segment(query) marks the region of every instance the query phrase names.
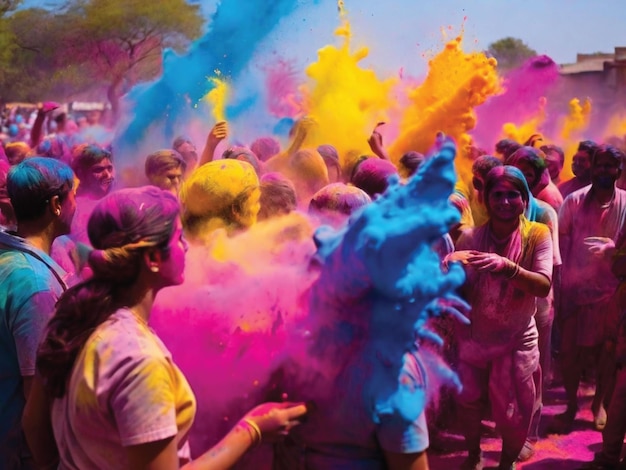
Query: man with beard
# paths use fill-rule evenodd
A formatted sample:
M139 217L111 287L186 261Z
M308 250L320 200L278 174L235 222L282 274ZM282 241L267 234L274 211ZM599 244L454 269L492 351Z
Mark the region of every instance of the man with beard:
M608 238L615 241L626 226L626 191L616 188L615 183L621 172L621 152L613 146L600 146L591 157L591 185L574 192L566 198L559 212L559 236L562 253L562 286L556 316L561 332L560 360L567 400L567 409L563 414L556 416L550 431L562 433L570 433L578 409L577 392L585 360L591 360L597 373L596 391L592 405L595 426L599 431L606 425L606 414L603 404L606 392L608 371L604 371L606 362L602 357L605 324L610 300L619 282L611 273L611 260L596 256L588 248L599 239Z
M559 184L558 188L564 198L575 191L591 184L591 176L590 172L591 162L591 158L599 146L594 142L588 140L580 142L576 153L573 158L571 168L575 176L572 178Z
M53 313L56 302L65 288L65 272L49 257L53 239L69 232L76 205L74 193L74 175L67 165L55 159L37 157L28 159L12 168L7 176L7 190L17 221L16 232L0 232L0 314L3 320L0 324L0 438L0 469L28 469L32 467L27 446L24 440L20 421L34 375L37 348L49 319Z

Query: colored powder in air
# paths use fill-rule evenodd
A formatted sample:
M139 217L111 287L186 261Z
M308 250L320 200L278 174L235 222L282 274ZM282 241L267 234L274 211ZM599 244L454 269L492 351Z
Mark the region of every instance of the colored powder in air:
M212 82L214 88L205 96L205 99L210 106L212 111L212 115L215 121L218 122L225 121L225 109L228 99L230 90L227 82L223 79L214 77L209 80Z
M277 60L269 66L265 68L266 75L267 105L269 112L276 117L281 118L298 118L302 108L301 99L301 95L298 89L298 75L292 63L285 60Z
M309 262L315 251L312 235L313 229L306 217L296 212L284 217L260 222L245 232L229 238L220 229L205 238L206 245L196 244L191 246L187 257L184 285L164 289L156 299L150 323L171 352L175 361L185 375L198 399L198 414L190 436L193 449L199 452L214 444L253 406L267 399L264 395L271 386L271 373L285 358L288 333L296 334L296 323L307 311L307 291L317 274L309 269Z
M462 180L471 180L471 161L467 155L467 147L472 143L468 132L476 126L475 107L485 102L487 98L499 92L499 80L496 70L496 59L488 58L482 53L465 53L462 49L462 37L458 37L446 44L445 48L429 62L429 72L425 81L410 93L411 104L405 111L401 126L400 137L388 148L393 161L397 162L402 155L411 150L425 153L433 146L437 132L441 131L455 139L458 145L456 167Z
M428 394L436 392L435 382L454 378L454 374L432 360L422 348L415 349L415 337L422 337L432 304L438 297L450 294L464 279L463 269L454 262L447 274L441 270L439 257L432 249L432 243L444 234L460 217L448 200L456 179L453 160L455 153L454 145L448 139L436 155L429 159L405 186L395 180L381 197L370 204L341 231L325 230L316 233L317 255L321 273L312 289L310 309L307 322L310 333L306 354L300 355L301 349L290 355L292 363L285 376L295 382L293 396L313 400L317 409L301 427L293 431L308 445L330 442L370 442L378 423L386 419L409 425L424 411ZM426 376L427 387L411 383L400 373L409 351L418 354Z
M610 118L602 135L603 138L614 137L618 137L622 139L626 139L626 113L623 112L619 113L613 114Z
M206 94L215 87L215 83L207 79L217 69L230 80L234 80L246 67L253 55L257 44L271 32L281 19L291 13L298 4L297 0L276 0L269 2L262 0L252 0L243 2L236 0L222 0L211 20L206 34L192 45L187 55L180 56L169 50L164 52L162 77L152 83L137 86L129 93L127 107L131 110L126 127L121 130L114 145L116 152L130 160L147 137L147 133L151 129L152 148L168 147L176 133L185 133L185 127L193 116L199 116L202 111L198 105Z
M471 133L478 146L485 148L489 152L493 152L495 143L504 136L522 143L533 134L541 132L540 127L545 119L545 96L557 83L559 76L558 65L548 56L543 55L529 59L520 67L506 74L502 80L503 93L491 97L481 106L476 109L477 123L476 128Z
M395 79L380 80L372 69L362 69L358 63L368 55L367 47L352 53L350 45L351 41L350 25L340 2L340 12L343 23L334 33L343 39L343 44L338 47L328 45L318 51L318 61L307 66L306 73L311 80L300 89L304 95L303 112L318 123L316 131L309 134L303 143L304 147L316 147L323 144L332 144L337 150L342 164L346 163L345 158L348 153L360 155L371 153L367 141L376 122L387 120L386 111L392 104L390 94Z
M569 102L569 113L561 121L559 135L562 140L562 145L565 155L565 164L561 174L562 181L574 177L571 167L573 157L577 150L578 144L582 137L584 131L588 128L592 106L591 101L587 99L581 104L579 99L575 98Z
M530 136L541 133L541 125L545 122L546 116L545 108L546 104L545 98L539 99L538 109L535 115L518 125L511 122L505 123L502 128L502 133L501 137L511 139L521 144L525 143Z

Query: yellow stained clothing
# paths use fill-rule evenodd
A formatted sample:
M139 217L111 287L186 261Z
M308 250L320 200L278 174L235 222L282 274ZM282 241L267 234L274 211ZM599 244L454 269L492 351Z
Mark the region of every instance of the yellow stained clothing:
M143 320L127 309L120 309L99 326L91 336L74 364L65 396L52 403L52 422L61 460L60 469L100 469L129 468L124 447L158 441L176 436L180 457L189 457L187 436L195 414L195 398L184 376L174 363L168 350Z

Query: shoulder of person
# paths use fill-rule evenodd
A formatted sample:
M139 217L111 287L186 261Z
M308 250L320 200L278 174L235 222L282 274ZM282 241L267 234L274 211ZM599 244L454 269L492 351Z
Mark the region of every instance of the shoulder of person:
M551 234L549 226L542 222L538 222L528 221L528 231L529 237L538 238L545 237L551 239Z
M122 308L113 313L108 319L99 326L88 341L93 352L97 355L113 355L120 360L133 360L138 361L144 358L154 358L168 361L171 357L170 353L152 330L144 324L128 309Z

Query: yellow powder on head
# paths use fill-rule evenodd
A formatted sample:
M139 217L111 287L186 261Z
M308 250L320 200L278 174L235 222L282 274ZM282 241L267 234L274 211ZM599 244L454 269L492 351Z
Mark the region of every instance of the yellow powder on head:
M199 216L218 212L232 203L236 197L249 188L259 187L259 181L253 167L249 163L232 159L213 161L203 165L195 170L185 182L181 190L180 198L186 212Z
M467 155L467 148L472 143L468 132L475 127L476 119L474 108L485 102L487 98L499 92L500 88L495 59L486 57L483 53L465 53L462 49L462 37L460 36L452 41L448 42L444 49L429 62L428 76L422 84L410 92L410 103L404 113L400 129L400 136L388 149L393 162L397 162L403 154L411 150L427 153L434 143L437 132L441 131L456 140L459 151L456 161L459 173L466 178L471 179L471 161Z
M318 123L317 129L309 134L302 145L306 147L316 147L322 144L332 143L337 150L342 164L346 153L351 150L357 149L361 154L370 152L367 140L377 122L388 120L386 113L393 103L390 95L395 79L380 80L372 70L360 68L359 63L369 54L366 47L352 53L350 46L351 33L350 24L345 17L343 3L339 1L338 8L344 21L334 34L344 39L340 47L329 45L318 51L318 60L307 67L306 72L310 80L301 89L303 96L303 112Z
M561 179L566 180L573 177L571 165L584 131L588 128L592 106L591 101L587 99L581 104L578 98L574 98L569 103L569 113L561 122L559 134L562 140L562 145L565 155L565 162L563 170L561 174Z

